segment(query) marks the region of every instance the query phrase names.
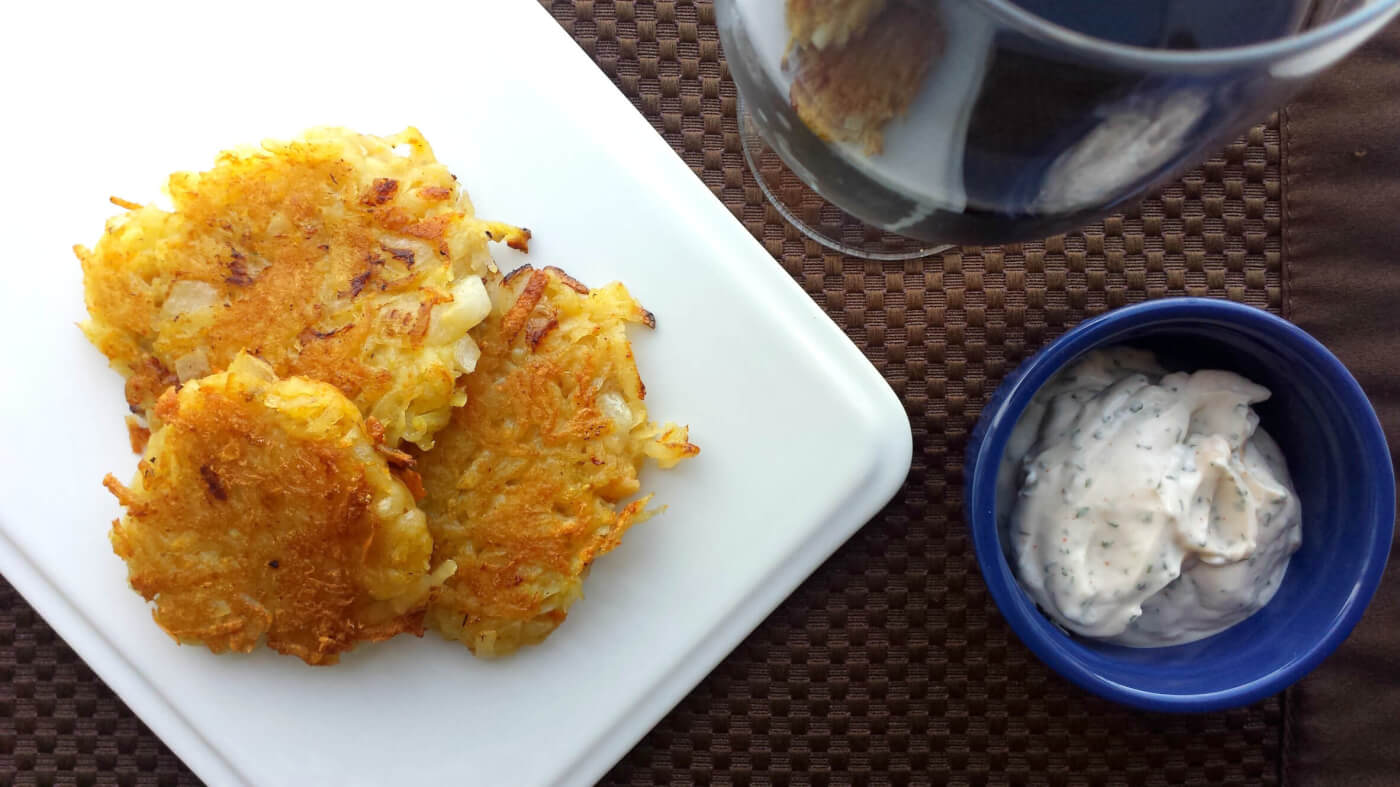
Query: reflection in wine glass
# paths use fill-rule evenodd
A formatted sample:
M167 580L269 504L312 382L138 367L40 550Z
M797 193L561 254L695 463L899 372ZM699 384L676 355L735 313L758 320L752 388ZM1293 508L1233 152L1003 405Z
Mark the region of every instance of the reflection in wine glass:
M826 47L794 35L786 62L793 75L790 91L791 105L808 128L824 140L855 144L866 157L881 154L885 127L891 120L905 115L923 83L935 55L941 48L937 19L930 6L900 4L872 16L842 15L840 26L816 26L814 31ZM810 26L790 11L787 18L790 30L806 29ZM879 4L862 0L846 4L870 12L879 10ZM809 2L790 4L797 7L813 5Z
M1191 134L1209 113L1209 100L1204 92L1187 89L1173 94L1160 105L1142 102L1131 96L1116 105L1102 107L1095 111L1102 120L1076 144L1059 155L1049 167L1040 183L1039 192L1031 205L1032 210L1053 213L1068 213L1090 210L1111 200L1118 185L1131 180L1137 173L1157 170L1190 141Z
M1194 164L1201 155L1273 109L1317 71L1360 43L1400 10L1400 0L1134 0L1125 4L1087 0L786 0L716 0L721 36L740 97L745 155L772 204L810 237L846 253L882 259L919 256L956 243L988 243L1042 237L1087 223Z

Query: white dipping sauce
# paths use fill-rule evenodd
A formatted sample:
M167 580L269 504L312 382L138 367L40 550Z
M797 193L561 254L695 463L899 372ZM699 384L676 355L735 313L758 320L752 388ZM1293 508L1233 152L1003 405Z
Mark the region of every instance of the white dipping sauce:
M1011 562L1024 589L1049 616L1071 632L1124 645L1147 647L1180 644L1207 637L1240 622L1268 603L1279 588L1290 557L1301 544L1301 510L1279 447L1261 428L1250 405L1268 399L1270 391L1231 372L1211 370L1167 374L1150 352L1125 348L1092 351L1039 389L1010 436L999 480L1002 501L1015 497L1007 526Z

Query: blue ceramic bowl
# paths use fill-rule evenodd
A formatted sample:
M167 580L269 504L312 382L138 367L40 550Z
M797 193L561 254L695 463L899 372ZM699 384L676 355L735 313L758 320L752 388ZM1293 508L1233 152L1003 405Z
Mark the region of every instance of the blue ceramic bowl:
M1077 685L1108 699L1150 710L1200 712L1244 705L1282 690L1314 668L1344 640L1361 616L1382 577L1395 523L1395 477L1383 431L1364 392L1337 358L1302 330L1264 311L1224 301L1182 298L1155 301L1117 310L1081 323L1018 367L994 393L971 436L968 451L965 497L970 530L978 562L993 598L1014 630L1039 658ZM1256 407L1264 427L1281 445L1302 504L1303 543L1292 559L1280 590L1266 607L1240 624L1204 640L1172 647L1140 649L1111 645L1064 633L1043 616L1019 586L1001 546L997 521L996 476L1009 434L1035 391L1061 368L1090 349L1122 344L1155 349L1170 369L1227 368L1270 388L1273 398Z

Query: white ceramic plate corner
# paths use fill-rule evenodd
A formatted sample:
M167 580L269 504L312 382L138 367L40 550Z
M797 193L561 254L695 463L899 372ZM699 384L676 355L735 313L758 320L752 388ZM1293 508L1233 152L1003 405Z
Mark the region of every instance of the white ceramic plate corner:
M912 441L903 407L872 366L706 189L534 0L508 2L303 4L254 0L236 5L25 3L9 10L0 35L0 98L7 112L0 139L13 155L0 201L6 236L0 327L9 349L0 393L0 571L177 754L210 784L585 784L595 781L817 566L897 492L909 469ZM559 265L589 284L620 278L659 319L659 329L634 341L655 417L689 422L702 456L669 473L649 472L643 480L669 508L599 562L569 621L547 643L500 662L483 662L431 634L359 649L333 669L316 670L267 651L234 658L174 645L152 622L105 537L117 507L99 484L103 473L130 474L120 381L74 327L83 316L80 272L68 246L96 240L113 194L144 201L155 197L166 172L207 166L224 147L326 124L383 134L416 124L467 186L481 214L532 227L531 263Z

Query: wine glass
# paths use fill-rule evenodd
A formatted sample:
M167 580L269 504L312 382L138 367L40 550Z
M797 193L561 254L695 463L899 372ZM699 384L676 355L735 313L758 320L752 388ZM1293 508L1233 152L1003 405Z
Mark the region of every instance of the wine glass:
M771 203L800 230L830 248L866 259L904 259L932 254L956 244L976 245L1034 239L1076 228L1108 213L1184 170L1286 100L1313 76L1358 46L1400 11L1398 0L715 0L719 32L740 99L740 127L746 160Z

